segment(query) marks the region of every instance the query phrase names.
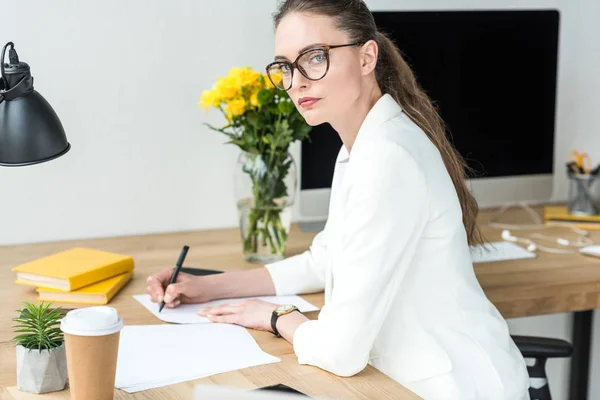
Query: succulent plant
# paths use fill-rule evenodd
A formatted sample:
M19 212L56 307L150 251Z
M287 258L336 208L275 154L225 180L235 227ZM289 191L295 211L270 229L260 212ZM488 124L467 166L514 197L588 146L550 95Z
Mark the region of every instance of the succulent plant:
M37 350L50 350L58 347L64 342L64 337L59 325L64 315L64 311L60 308L50 308L51 303L44 303L36 304L29 302L24 302L24 309L16 311L20 315L12 320L16 322L13 330L18 334L13 338L13 342L28 349Z

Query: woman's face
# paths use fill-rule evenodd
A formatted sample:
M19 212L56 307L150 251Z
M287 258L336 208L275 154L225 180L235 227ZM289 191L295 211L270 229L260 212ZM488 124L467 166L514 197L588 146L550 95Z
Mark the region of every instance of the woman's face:
M361 64L359 46L349 46L329 50L329 69L324 78L315 81L308 79L299 72L297 68L293 68L292 87L287 91L290 97L309 125L313 126L333 121L344 115L360 94L362 82ZM300 53L311 47L340 45L352 43L346 33L335 28L335 19L324 16L317 16L304 13L291 13L281 20L275 34L275 61L287 61L291 63L295 61ZM308 53L309 59L302 57L313 66L313 73L318 73L324 66L318 66L325 60L317 53Z

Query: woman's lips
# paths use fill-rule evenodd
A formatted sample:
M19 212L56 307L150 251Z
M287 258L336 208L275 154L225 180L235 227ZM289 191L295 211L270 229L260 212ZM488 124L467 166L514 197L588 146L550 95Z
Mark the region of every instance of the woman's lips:
M302 97L304 98L300 98L298 102L301 107L306 108L311 107L320 100L319 98L307 97Z

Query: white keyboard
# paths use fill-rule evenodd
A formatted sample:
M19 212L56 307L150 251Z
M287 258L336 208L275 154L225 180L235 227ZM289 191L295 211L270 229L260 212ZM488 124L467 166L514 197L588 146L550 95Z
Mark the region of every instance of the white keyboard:
M499 242L495 242L484 244L486 245L471 246L471 256L474 263L494 262L499 261L536 258L536 254L527 250L517 244L510 242L503 241Z
M600 245L591 245L593 246L589 246L581 248L580 251L582 254L586 255L600 258Z

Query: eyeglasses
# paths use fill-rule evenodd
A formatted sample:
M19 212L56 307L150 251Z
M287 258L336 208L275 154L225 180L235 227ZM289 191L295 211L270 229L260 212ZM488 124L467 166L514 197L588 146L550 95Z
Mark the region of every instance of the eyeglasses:
M293 79L293 72L295 67L306 78L313 81L317 81L325 77L329 69L330 64L329 51L336 48L361 45L363 43L350 43L352 44L318 46L306 50L299 54L295 61L291 63L286 61L276 61L267 65L266 70L267 75L274 86L279 89L287 91L291 88Z

